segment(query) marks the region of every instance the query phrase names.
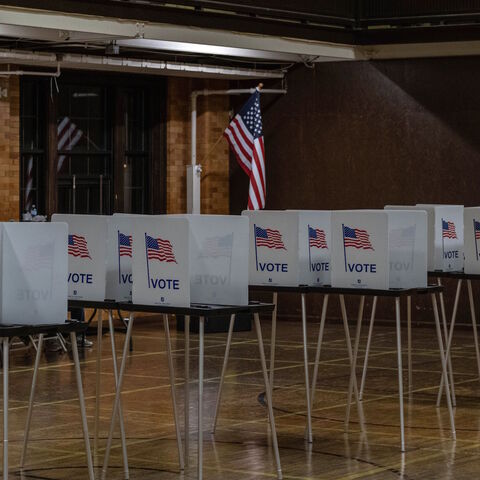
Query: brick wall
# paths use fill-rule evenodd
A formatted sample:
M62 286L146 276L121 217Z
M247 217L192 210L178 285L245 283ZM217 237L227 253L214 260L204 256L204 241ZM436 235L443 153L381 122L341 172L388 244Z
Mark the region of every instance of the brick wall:
M19 81L18 77L12 77L10 78L0 78L0 221L5 221L19 218L20 172L19 141Z
M222 138L222 134L229 122L229 96L199 96L197 107L197 163L202 165L203 169L201 184L201 212L213 214L229 214L229 154L227 142ZM204 80L170 77L168 81L167 124L167 213L182 213L186 211L186 166L190 164L191 147L190 94L193 90L204 89L228 89L228 82L215 80Z

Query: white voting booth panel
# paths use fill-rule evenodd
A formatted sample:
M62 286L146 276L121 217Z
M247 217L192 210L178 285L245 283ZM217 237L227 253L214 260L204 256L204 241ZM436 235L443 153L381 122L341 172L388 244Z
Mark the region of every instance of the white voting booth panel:
M331 280L330 268L331 254L330 248L331 244L331 211L309 210L287 210L288 213L294 213L298 215L298 249L299 261L298 265L299 273L298 285L331 285Z
M111 300L120 301L132 301L132 293L133 280L132 271L133 239L133 221L131 216L115 214L108 219L107 230L107 259L106 282L106 298Z
M68 271L67 246L68 226L63 223L52 224L14 223L0 223L1 235L1 267L2 273L0 301L1 305L0 323L4 325L11 324L63 324L67 318L67 285L66 280Z
M298 247L299 243L298 226L298 213L282 211L253 211L248 210L241 213L249 219L249 243L250 247L249 264L249 282L253 285L266 285L299 286L299 264Z
M427 235L428 249L428 271L459 271L463 269L464 261L464 248L463 213L464 207L460 205L446 205L418 204L414 206L397 206L391 205L384 207L387 209L400 209L404 210L409 209L426 211L428 218L428 231Z
M250 222L250 284L255 285L282 285L287 286L310 285L329 285L331 281L330 270L331 212L327 211L291 210L283 211L247 211L241 213L249 218Z
M132 274L133 278L132 301L136 304L182 306L190 306L190 226L188 220L180 218L173 218L166 216L145 216L132 216L133 224L133 243Z
M427 283L426 214L422 212L367 210L343 211L332 212L332 283L333 287L384 289L425 287Z
M464 209L464 250L465 258L464 271L468 274L480 274L480 207L470 207Z
M191 298L192 303L209 303L223 305L248 305L248 283L249 279L248 262L249 253L248 234L248 219L240 216L212 215L204 215L192 214L186 216L190 224L191 239L190 252Z
M106 286L106 258L107 222L110 217L94 215L53 214L51 222L64 222L68 224L68 295L69 299L100 301L105 300Z

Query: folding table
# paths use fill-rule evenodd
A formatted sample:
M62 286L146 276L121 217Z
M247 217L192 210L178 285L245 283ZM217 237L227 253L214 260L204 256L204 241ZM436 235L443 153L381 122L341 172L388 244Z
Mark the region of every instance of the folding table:
M68 321L63 324L55 325L0 325L0 339L3 350L3 479L8 480L8 404L9 382L9 345L11 337L27 337L31 335L39 335L39 343L37 351L30 395L21 460L21 468L23 469L26 456L27 446L32 416L33 406L39 363L42 352L43 339L45 335L69 334L71 338L73 358L76 375L77 388L79 399L82 424L88 470L88 480L94 480L93 462L91 453L83 390L76 335L85 331L86 325L76 321Z
M117 390L113 408L102 473L102 479L105 480L107 472L116 416L120 405L120 398L128 353L128 345L133 329L135 314L140 312L163 315L166 332L167 347L170 367L173 371L173 364L171 357L170 337L168 331L168 320L167 316L172 314L185 316L185 452L185 463L188 463L189 413L189 336L190 316L199 317L199 343L198 398L198 457L197 472L199 480L203 479L203 388L204 366L204 333L205 317L233 316L239 314L253 314L258 339L260 356L268 404L268 416L270 423L272 438L277 469L277 477L281 479L282 475L275 424L271 399L271 394L265 358L259 315L263 313L271 314L275 305L256 302L252 302L245 306L230 306L193 304L188 307L180 307L157 305L139 305L128 303L119 303L120 310L130 311L130 315L118 380ZM176 411L174 388L174 380L171 378L171 386L174 411ZM180 438L179 423L175 421L178 442L180 448Z

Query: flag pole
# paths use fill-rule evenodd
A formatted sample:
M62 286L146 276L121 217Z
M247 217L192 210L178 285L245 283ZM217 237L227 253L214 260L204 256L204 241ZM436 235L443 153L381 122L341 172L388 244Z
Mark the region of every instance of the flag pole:
M117 245L118 255L118 259L119 275L118 273L119 279L119 286L121 283L121 271L120 252L120 233L118 229L117 232Z
M150 288L150 283L149 266L148 254L147 239L147 235L145 231L145 244L146 254L147 270L148 288Z
M310 239L310 225L307 225L308 229L308 233L307 237L308 241L309 261L309 270L311 273L311 266L312 268L311 261L311 256Z
M258 260L257 249L257 245L256 238L257 240L256 231L256 224L254 224L254 235L255 249L256 265L256 269L258 272Z
M442 225L442 269L443 271L445 257L444 244L444 220L442 217L441 221Z
M345 227L343 223L342 225L342 234L343 238L344 254L345 268L345 272L347 272L347 263L346 254L345 237Z
M475 220L476 219L473 219L474 233L474 237L476 249L476 258L478 262L478 247L476 235Z

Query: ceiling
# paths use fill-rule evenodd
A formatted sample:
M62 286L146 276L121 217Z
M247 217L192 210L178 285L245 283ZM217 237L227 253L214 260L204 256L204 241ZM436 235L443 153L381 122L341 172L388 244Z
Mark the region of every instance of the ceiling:
M97 68L144 72L149 70L168 75L166 65L175 66L170 71L190 75L235 78L254 78L280 77L291 65L302 62L308 65L317 62L456 55L480 55L480 0L350 0L206 0L40 0L0 0L0 63L51 65L58 61L74 68Z

